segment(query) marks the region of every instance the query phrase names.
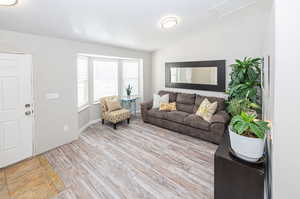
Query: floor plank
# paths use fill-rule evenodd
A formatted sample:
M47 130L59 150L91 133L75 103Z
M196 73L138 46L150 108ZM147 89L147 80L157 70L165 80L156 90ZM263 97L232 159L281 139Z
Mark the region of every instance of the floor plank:
M150 199L177 199L181 198L188 199L213 199L213 178L214 156L217 146L207 142L144 123L140 120L133 120L130 125L120 125L116 131L109 126L98 124L93 125L82 134L79 139L71 143L57 148L45 154L45 156L54 169L60 176L66 188L54 199L88 199L92 198L125 199L145 198Z

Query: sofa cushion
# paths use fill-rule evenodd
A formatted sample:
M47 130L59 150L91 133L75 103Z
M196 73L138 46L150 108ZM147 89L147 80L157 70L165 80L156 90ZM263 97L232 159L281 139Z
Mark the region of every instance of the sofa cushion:
M190 114L194 112L193 111L194 105L185 104L177 103L176 104L176 108L178 111L182 111Z
M194 105L195 103L195 99L196 95L194 94L188 94L182 93L178 93L177 96L176 102L182 104Z
M106 100L106 105L108 113L109 112L115 111L121 109L122 109L120 102L117 100Z
M185 116L184 123L184 124L188 125L192 127L205 130L209 130L210 123L202 119L201 117L194 114L191 114L186 117Z
M167 112L166 115L165 119L167 119L167 120L175 122L184 124L184 121L185 117L189 115L188 113L180 111L170 111L172 112Z
M168 94L169 94L169 102L175 102L177 97L177 93L176 92L164 91L162 90L161 92L160 90L158 94L161 96Z
M216 112L222 111L225 110L225 99L223 98L213 97L209 97L198 95L196 95L195 104L193 109L193 113L196 113L200 105L205 98L207 98L208 99L210 103L212 103L216 101L218 102L218 104Z
M148 111L148 115L154 117L162 119L165 119L166 115L167 112L165 111L159 111L159 109L157 108L153 108L155 109L151 109Z
M105 112L102 119L109 121L113 123L117 123L121 121L123 121L129 118L130 118L131 114L129 110L125 109L118 109L120 110L116 110L111 112Z

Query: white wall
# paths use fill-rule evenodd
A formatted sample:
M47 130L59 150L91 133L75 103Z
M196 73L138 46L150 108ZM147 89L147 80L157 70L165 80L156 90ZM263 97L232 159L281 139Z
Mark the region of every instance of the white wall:
M109 46L105 45L84 43L67 40L13 32L0 30L0 52L24 52L33 55L34 81L34 92L36 121L35 128L36 130L35 135L36 153L40 153L76 139L78 136L78 125L77 96L77 90L76 57L77 53L81 53L107 55L122 57L142 58L144 61L144 81L145 99L149 99L151 95L151 87L151 54L146 52L137 51ZM56 92L60 94L60 98L56 100L47 101L44 95L50 92ZM70 127L68 132L63 132L63 126L66 124ZM85 118L83 118L80 124L84 123Z
M300 199L300 185L299 181L300 177L300 124L300 118L299 114L300 108L300 85L299 81L300 67L299 61L300 51L300 1L289 1L275 0L275 54L276 58L275 63L276 68L275 72L274 123L274 134L273 138L274 142L273 149L273 177L274 181L273 192L274 199Z
M184 39L165 49L153 53L152 84L153 92L157 92L158 90L165 89L165 62L215 60L226 59L227 67L227 83L229 79L230 68L227 66L233 63L235 59L239 59L247 56L258 57L262 56L262 52L265 26L268 14L267 12L266 5L257 4L253 6L240 10L232 14L216 20L207 25L203 26L200 33ZM201 93L205 95L224 97L224 93L190 90L180 90L184 92ZM174 90L169 88L166 90Z

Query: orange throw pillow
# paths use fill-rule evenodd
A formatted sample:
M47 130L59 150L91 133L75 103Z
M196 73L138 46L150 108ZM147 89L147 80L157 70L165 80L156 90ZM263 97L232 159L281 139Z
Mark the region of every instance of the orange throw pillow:
M161 111L176 111L176 102L172 102L174 103L161 103L159 109Z

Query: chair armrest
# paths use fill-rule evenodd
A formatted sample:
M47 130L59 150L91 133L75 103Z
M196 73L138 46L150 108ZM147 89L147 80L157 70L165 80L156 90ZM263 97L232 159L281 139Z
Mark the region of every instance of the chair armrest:
M150 110L152 108L153 104L153 100L150 101L141 103L141 114L143 121L145 121L146 123L147 119L147 114L148 110Z
M227 112L223 111L219 111L218 113L214 114L211 120L211 123L222 123L227 124L229 122L230 118L229 114Z

